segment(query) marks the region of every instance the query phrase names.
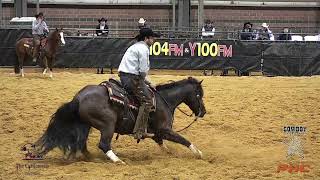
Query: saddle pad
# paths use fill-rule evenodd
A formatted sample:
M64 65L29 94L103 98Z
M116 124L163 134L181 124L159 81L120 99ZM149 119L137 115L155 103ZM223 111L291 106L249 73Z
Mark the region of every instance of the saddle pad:
M132 96L128 96L128 94L122 86L120 82L114 79L110 79L109 81L105 81L99 84L106 88L109 94L109 99L112 101L122 105L125 105L125 102L128 102L128 107L135 110L138 110L139 106L139 104L136 99L135 100ZM153 107L152 111L155 111L156 104L154 92L149 88L150 92L152 92Z

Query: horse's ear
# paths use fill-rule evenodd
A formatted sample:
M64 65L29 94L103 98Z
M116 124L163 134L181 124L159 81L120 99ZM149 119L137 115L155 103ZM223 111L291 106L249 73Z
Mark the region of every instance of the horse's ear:
M63 31L63 28L61 27L60 31Z
M58 31L58 28L56 28L56 31Z
M194 79L190 76L189 75L188 80Z
M204 81L202 80L198 83L200 84Z

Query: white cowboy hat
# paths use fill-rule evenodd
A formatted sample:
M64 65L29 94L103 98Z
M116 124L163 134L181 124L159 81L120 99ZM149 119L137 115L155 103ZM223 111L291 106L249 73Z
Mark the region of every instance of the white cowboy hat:
M143 19L145 18L140 18L138 22L139 24L143 24L147 21Z
M267 23L262 23L262 25L260 26L267 28L268 28L268 27Z

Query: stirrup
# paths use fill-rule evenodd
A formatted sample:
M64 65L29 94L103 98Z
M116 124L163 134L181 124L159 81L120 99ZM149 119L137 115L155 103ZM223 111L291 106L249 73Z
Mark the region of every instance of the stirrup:
M155 136L154 134L150 133L137 133L133 134L133 136L134 138L140 140L138 139L152 138Z

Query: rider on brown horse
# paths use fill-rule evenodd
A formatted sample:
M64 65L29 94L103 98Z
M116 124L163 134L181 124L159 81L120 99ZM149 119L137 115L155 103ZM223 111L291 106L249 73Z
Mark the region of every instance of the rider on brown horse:
M41 39L45 37L49 32L48 28L44 20L44 16L42 12L38 13L40 14L35 15L36 19L36 20L33 21L32 26L33 44L34 49L33 50L33 60L35 63L39 54L40 44Z
M148 72L150 68L149 55L149 48L154 42L154 37L160 36L155 33L149 28L142 28L139 35L137 36L138 42L129 47L125 53L122 59L118 70L120 78L122 84L129 94L134 95L139 102L140 106L134 129L133 131L135 139L140 139L151 136L153 135L146 132L148 123L149 114L151 111L153 106L151 93L149 91L145 79Z

